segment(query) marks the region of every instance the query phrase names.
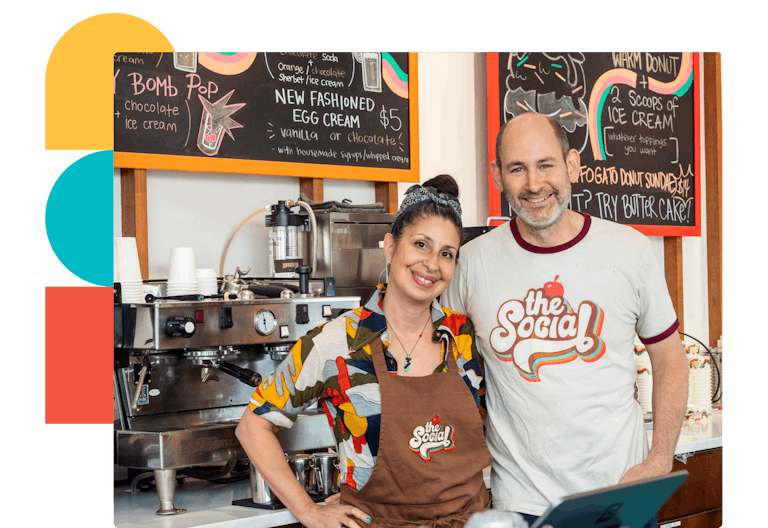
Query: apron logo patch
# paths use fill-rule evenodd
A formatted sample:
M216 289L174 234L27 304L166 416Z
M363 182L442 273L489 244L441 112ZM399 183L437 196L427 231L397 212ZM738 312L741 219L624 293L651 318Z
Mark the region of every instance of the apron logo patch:
M435 416L432 420L427 422L425 425L414 428L412 437L409 441L409 446L412 451L418 453L423 460L429 461L433 453L444 450L449 451L453 449L455 445L453 440L454 428L449 425L443 427L440 423L439 417Z

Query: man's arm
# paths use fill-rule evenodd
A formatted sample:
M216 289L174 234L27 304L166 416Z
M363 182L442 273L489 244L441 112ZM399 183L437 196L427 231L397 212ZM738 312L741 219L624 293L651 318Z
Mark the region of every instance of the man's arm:
M657 343L645 345L650 358L653 378L652 406L653 410L653 436L651 449L645 461L631 468L621 479L620 483L667 474L671 471L674 458L674 452L682 423L685 416L687 403L689 366L682 343L677 332Z

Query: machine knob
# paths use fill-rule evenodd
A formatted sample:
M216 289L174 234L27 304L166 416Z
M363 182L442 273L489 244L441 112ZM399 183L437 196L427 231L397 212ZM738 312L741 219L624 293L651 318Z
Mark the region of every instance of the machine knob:
M187 338L192 336L196 330L195 322L189 317L175 316L169 318L166 323L166 333L171 337L182 337Z

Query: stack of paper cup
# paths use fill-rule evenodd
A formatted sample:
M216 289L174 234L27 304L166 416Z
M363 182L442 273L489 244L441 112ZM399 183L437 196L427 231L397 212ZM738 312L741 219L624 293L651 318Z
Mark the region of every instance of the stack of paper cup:
M196 294L197 292L197 284L196 269L194 255L194 251L192 247L173 247L171 250L169 268L169 276L167 282L166 295L170 296Z
M709 410L712 406L712 380L711 359L707 356L697 354L689 355L689 381L688 404L689 410Z
M120 284L121 290L122 303L135 303L144 302L143 285L136 242L136 239L132 237L114 237L114 260L113 266L114 282Z
M196 271L197 285L197 293L208 296L218 294L218 286L216 273L214 269L202 269L198 268Z
M638 388L638 396L643 413L648 413L652 412L652 401L653 379L650 360L647 350L641 345L639 346L635 345L636 373L636 381Z

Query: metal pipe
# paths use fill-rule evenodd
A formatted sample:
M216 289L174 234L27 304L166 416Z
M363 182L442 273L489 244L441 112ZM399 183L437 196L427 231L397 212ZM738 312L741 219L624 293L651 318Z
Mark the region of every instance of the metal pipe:
M317 227L316 218L311 207L307 202L300 200L292 201L294 200L287 200L285 204L289 207L299 206L307 210L309 217L311 226L312 234L312 276L315 276L317 263Z

